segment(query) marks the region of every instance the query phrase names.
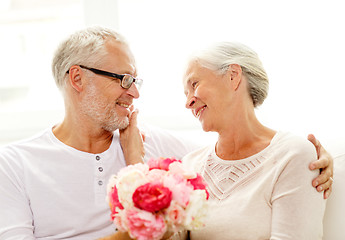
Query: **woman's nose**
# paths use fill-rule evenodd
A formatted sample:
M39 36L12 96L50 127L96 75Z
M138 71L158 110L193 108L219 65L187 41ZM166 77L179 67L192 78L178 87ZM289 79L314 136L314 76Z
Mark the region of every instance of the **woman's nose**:
M189 98L187 96L187 98L185 106L188 110L189 109L193 108L193 104L194 105L196 100L195 96L193 96Z

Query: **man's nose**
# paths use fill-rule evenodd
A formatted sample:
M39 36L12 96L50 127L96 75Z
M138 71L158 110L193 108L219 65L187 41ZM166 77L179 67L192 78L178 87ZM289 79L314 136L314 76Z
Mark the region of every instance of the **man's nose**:
M129 87L131 88L127 89L127 94L131 95L132 97L136 99L140 97L140 94L138 89L136 85L134 83Z

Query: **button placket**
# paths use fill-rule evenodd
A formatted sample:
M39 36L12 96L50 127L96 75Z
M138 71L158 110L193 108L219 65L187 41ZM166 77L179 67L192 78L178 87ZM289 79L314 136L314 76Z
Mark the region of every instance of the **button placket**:
M95 157L96 163L95 168L96 166L96 173L95 171L97 185L99 186L103 186L104 182L103 176L102 172L103 174L104 169L102 165L102 161L100 160L102 160L101 156L97 155Z
M99 154L95 154L97 155L93 155L93 165L94 183L95 199L95 203L99 205L103 205L104 204L104 200L106 197L106 187L107 183L106 174L106 170L104 165L106 160L105 157Z

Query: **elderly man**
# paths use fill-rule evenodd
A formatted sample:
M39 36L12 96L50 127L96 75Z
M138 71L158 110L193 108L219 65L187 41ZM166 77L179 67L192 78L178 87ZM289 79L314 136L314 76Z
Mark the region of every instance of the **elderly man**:
M64 97L65 107L65 116L62 122L29 139L5 146L0 151L0 239L92 239L113 234L115 229L110 220L110 212L106 202L106 187L108 179L126 165L153 157L166 157L173 156L180 158L198 146L182 140L164 131L146 128L145 143L140 155L134 155L128 150L134 146L124 146L127 134L141 137L136 127L136 111L132 114L133 100L139 98L139 90L142 80L137 77L137 72L134 58L124 38L114 31L100 27L92 27L77 32L72 35L59 46L54 57L52 66L55 80ZM315 168L327 168L316 180L323 189L328 189L330 185L329 179L332 174L332 158L326 153L313 163ZM119 135L123 139L121 147Z

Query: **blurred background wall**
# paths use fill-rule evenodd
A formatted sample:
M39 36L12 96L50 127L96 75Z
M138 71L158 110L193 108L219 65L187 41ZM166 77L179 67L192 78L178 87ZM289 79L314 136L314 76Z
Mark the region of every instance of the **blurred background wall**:
M223 0L49 0L0 0L0 145L30 136L61 121L63 117L63 100L55 85L51 72L51 60L57 44L69 34L85 26L100 24L116 29L127 38L136 57L139 75L144 81L140 99L135 103L140 110L140 122L151 124L191 136L196 136L207 141L216 135L203 133L197 121L184 107L185 98L181 81L186 59L191 52L216 41L237 41L248 45L258 53L270 78L270 91L267 100L256 112L262 122L274 129L291 131L302 136L313 133L320 139L324 146L334 154L345 151L345 128L344 97L345 78L344 73L345 37L343 33L345 18L343 1L297 0L284 1L266 0L259 1L249 0L235 1Z

